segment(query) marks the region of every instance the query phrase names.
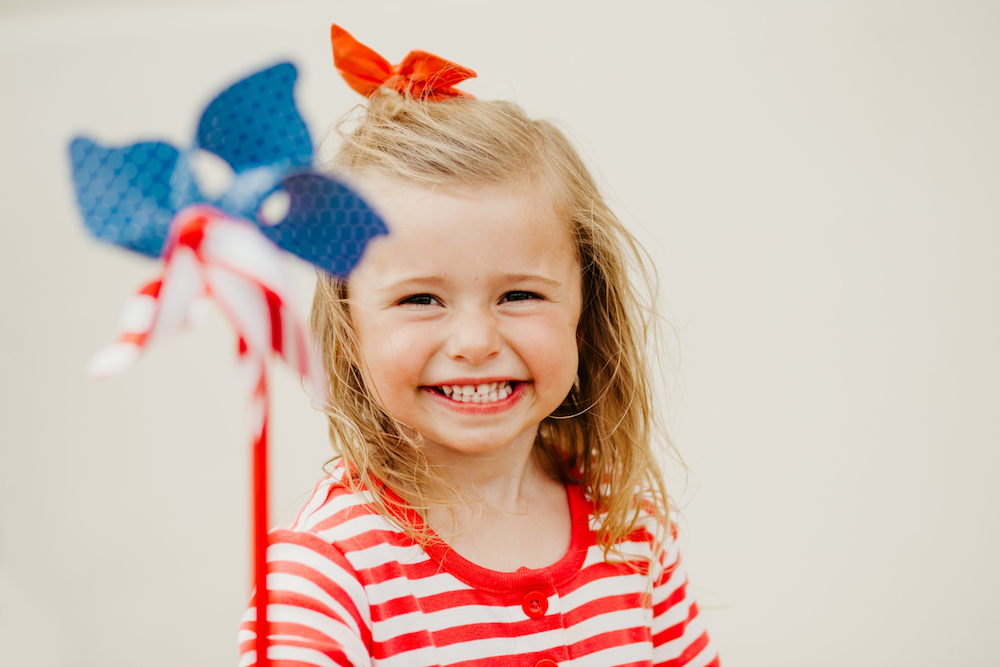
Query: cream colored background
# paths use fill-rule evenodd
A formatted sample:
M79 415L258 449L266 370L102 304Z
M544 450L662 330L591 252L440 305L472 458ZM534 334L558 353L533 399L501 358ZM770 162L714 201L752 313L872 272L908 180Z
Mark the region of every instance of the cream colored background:
M219 316L153 350L125 377L96 383L83 376L88 355L111 338L123 299L157 271L157 264L86 238L71 192L65 146L76 132L113 144L153 137L188 143L200 109L223 85L280 59L292 58L302 71L297 97L315 135L359 100L333 72L326 36L334 19L396 63L410 48L426 48L480 72L465 88L479 96L515 98L535 115L561 119L607 187L611 202L656 257L677 339L668 418L693 475L684 494L684 538L692 585L726 665L999 665L1000 459L1000 194L1000 5L992 1L719 2L468 2L21 2L0 4L0 231L0 664L171 667L235 664L235 631L249 592L247 400L236 380L233 336ZM274 520L287 523L328 457L324 423L289 374L278 368L273 411ZM299 264L305 313L311 272Z

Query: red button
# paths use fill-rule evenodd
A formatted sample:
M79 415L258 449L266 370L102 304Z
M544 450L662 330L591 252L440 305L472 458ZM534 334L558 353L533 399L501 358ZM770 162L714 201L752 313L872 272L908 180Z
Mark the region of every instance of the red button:
M559 667L555 661L548 659L543 659L537 662L535 667Z
M544 616L548 608L548 603L546 595L539 591L531 591L525 595L522 601L522 608L527 615L532 618L540 618ZM541 667L549 667L546 664ZM552 667L556 664L552 662Z

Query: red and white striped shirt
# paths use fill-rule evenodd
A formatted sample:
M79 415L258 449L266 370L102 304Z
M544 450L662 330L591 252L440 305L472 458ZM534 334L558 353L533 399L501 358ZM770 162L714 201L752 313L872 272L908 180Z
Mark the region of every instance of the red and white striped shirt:
M274 667L442 667L446 665L468 667L608 667L613 666L718 667L718 659L693 600L688 594L674 534L654 568L650 609L646 560L652 555L652 535L644 529L637 530L618 546L638 568L605 562L603 550L595 544L595 520L579 486L567 487L573 526L571 547L560 561L544 569L498 572L480 568L436 540L423 548L372 509L367 493L352 493L341 480L343 469L321 482L291 528L272 531L268 555L270 645L268 653ZM250 605L240 630L241 667L255 664L255 608Z

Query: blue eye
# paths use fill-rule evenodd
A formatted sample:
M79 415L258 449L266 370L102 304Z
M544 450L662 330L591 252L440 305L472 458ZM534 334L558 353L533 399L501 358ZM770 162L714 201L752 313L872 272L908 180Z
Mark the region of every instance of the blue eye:
M428 294L417 294L405 297L398 302L401 305L407 304L423 306L440 305L440 301L432 295Z
M505 294L501 299L501 303L510 302L531 300L542 299L539 295L535 293L524 291L512 291Z

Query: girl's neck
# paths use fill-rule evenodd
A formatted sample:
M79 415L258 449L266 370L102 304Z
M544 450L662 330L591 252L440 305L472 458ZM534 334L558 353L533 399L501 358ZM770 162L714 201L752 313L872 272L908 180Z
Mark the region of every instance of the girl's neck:
M535 432L529 432L500 450L474 454L459 452L427 442L422 448L432 467L440 473L448 485L458 492L458 498L448 499L450 504L455 502L485 506L507 513L524 513L523 497L549 478L538 461L534 448Z
M427 525L459 555L479 566L494 571L511 572L523 567L534 569L546 567L558 561L568 550L572 532L569 506L562 483L549 477L532 446L507 452L458 459L430 456L431 461L461 496L457 499L430 506L423 515Z

